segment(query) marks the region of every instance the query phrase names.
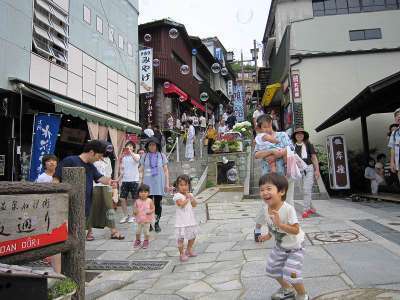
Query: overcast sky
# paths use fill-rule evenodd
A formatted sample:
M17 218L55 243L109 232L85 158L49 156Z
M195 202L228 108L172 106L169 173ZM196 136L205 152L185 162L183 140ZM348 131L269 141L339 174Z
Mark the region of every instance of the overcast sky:
M250 49L253 48L253 40L256 39L258 43L261 43L266 24L270 4L270 0L139 0L139 24L168 17L180 23L184 24L189 34L203 38L213 36L217 36L228 51L233 50L235 53L235 59L240 59L240 50L243 49L244 59L251 59Z

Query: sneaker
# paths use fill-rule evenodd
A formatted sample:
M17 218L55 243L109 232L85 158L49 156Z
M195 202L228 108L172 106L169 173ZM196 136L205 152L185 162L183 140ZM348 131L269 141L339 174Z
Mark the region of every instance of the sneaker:
M141 245L141 241L139 240L135 240L134 244L134 248L139 248Z
M161 229L158 223L155 223L155 232L158 232L156 233L161 232Z
M295 295L295 293L293 289L289 289L279 288L273 295L272 293L271 300L281 300L290 299L294 299Z
M185 262L188 261L189 257L184 254L180 256L180 260L181 262Z
M296 300L310 300L309 296L306 294L304 295L296 295Z
M150 223L150 229L149 230L150 232L154 230L152 225Z
M303 211L302 217L303 219L311 217L310 216L310 214L308 210L304 212Z
M129 216L127 222L130 223L134 223L135 222L135 218L131 216Z
M149 246L149 241L148 240L144 240L143 243L142 247L143 249L147 249Z
M124 217L120 220L120 224L127 223L129 218L127 215L126 217Z

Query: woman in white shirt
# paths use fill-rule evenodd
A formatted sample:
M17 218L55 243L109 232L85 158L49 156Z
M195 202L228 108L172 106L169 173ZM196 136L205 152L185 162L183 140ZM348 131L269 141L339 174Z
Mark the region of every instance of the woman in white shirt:
M227 125L226 127L224 119L221 119L219 123L218 132L218 134L219 136L224 135L227 131Z

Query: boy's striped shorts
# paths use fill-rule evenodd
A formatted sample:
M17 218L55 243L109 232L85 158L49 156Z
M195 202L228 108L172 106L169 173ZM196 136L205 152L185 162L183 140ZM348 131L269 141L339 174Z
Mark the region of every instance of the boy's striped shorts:
M274 278L282 278L286 281L292 284L298 284L303 283L302 273L304 256L304 247L297 249L290 250L275 246L272 251L267 260L267 264L266 271L268 276Z

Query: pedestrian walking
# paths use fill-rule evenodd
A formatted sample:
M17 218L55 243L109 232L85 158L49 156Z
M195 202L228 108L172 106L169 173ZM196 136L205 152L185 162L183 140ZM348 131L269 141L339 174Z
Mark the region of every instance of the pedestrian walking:
M196 135L199 131L200 122L198 117L195 113L192 117L193 124L195 131Z
M185 158L190 161L194 161L194 147L195 131L192 120L188 120L187 122L189 125L189 126L187 134L186 143L185 154Z
M305 290L302 276L304 256L304 243L305 235L300 226L297 217L295 209L293 206L285 202L288 186L288 181L284 176L273 173L261 176L259 183L260 195L266 205L265 215L268 228L268 233L260 236L259 239L262 242L269 240L274 236L275 240L275 245L267 260L267 265L266 270L269 277L273 278L279 283L280 287L271 297L272 300L290 299L295 297L296 290L296 300L308 300L309 298Z
M167 121L168 127L169 130L173 130L174 128L174 119L172 113L169 113Z
M254 131L257 127L257 121L258 117L264 114L264 112L263 108L261 104L257 104L257 106L254 112L253 113L252 117L253 123L253 125Z
M200 131L202 134L206 134L205 133L207 129L207 121L205 117L203 116L205 115L201 115L199 119L200 125Z
M121 224L128 222L129 223L134 223L134 217L128 213L127 201L129 193L134 201L137 196L137 190L139 182L139 167L140 155L135 153L135 144L129 140L125 145L123 152L122 156L123 155L120 166L120 173L119 178L121 182L120 202L124 217L120 221Z
M37 177L36 182L38 183L51 183L53 182L53 178L57 166L58 160L57 156L56 156L52 154L48 154L43 156L42 161L42 167L45 171ZM61 273L61 254L59 253L48 258L53 269L56 273Z
M154 204L151 198L149 198L150 189L149 185L141 184L138 189L138 194L139 196L137 200L134 204L134 213L136 220L137 225L136 230L136 239L134 243L134 248L142 247L143 249L147 249L149 246L149 235L151 223L154 221L154 215L155 209ZM144 237L143 246L141 243L141 236L143 232Z
M176 210L175 233L181 262L187 261L191 257L197 256L193 250L193 248L198 231L198 225L194 213L193 208L196 207L197 203L192 193L190 192L191 188L189 175L180 175L176 180L175 185L174 185L178 192L174 196L173 200L176 205ZM185 252L184 245L185 239L187 243L186 251Z
M302 217L307 218L311 215L316 213L316 209L312 205L312 189L314 182L314 177L317 181L320 176L319 165L317 154L313 145L309 140L309 133L302 128L297 128L294 132L292 136L292 140L294 144L296 154L307 164L307 168L303 171L302 176L303 195L304 199L303 204L303 213Z
M227 126L229 130L232 130L233 126L235 125L237 121L236 117L234 113L234 111L231 107L227 110L228 116L228 117L225 123L226 123Z
M224 119L221 119L219 123L218 130L218 136L221 136L225 134L228 130L227 125L226 127Z
M65 167L83 167L85 170L86 179L85 202L85 215L87 222L87 230L86 241L93 241L94 239L91 226L88 222L92 206L93 182L99 182L108 185L114 186L116 182L110 178L102 175L96 168L93 163L103 158L103 156L106 151L106 145L104 142L97 140L91 140L84 145L83 152L79 155L68 156L59 163L56 169L53 180L55 182L62 182L62 169Z
M215 119L214 113L211 113L210 117L209 118L208 124L212 125L214 128L216 124Z
M388 147L389 147L391 151L390 155L391 159L390 160L390 167L392 172L398 175L399 180L400 182L400 126L398 126L397 129L393 130L393 131L390 137ZM395 123L399 125L400 125L400 108L397 108L394 113Z
M206 132L207 148L208 154L213 154L212 146L216 140L217 136L217 132L213 125L209 124L208 127L207 134Z
M116 218L115 211L113 207L112 192L112 187L108 185L103 184L94 182L93 185L92 208L90 214L88 222L92 228L99 228L103 229L105 227L109 227L111 232L110 239L123 240L125 237L121 234L120 234L116 228L116 224L115 219ZM113 154L113 146L110 144L108 144L103 158L93 163L99 173L106 177L112 178L112 166L111 161L109 156Z
M152 198L155 206L156 219L154 228L157 233L161 231L159 224L162 213L162 199L165 193L170 190L169 180L168 159L162 151L158 139L150 138L146 145L146 153L141 157L139 170L142 180L142 182L150 187L150 198ZM152 226L150 226L150 231L152 230Z

